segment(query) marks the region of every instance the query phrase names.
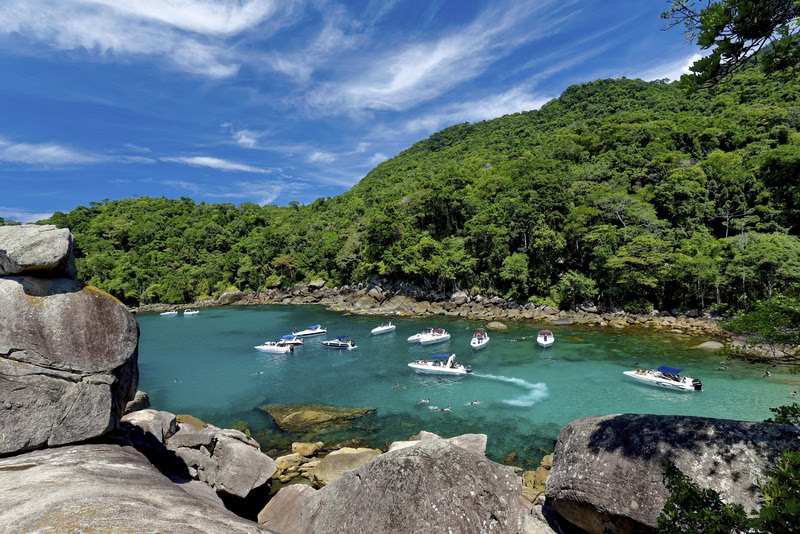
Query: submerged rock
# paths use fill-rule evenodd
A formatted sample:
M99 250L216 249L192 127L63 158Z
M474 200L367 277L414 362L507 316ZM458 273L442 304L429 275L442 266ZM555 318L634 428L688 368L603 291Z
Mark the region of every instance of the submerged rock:
M349 421L366 416L375 412L375 408L350 408L321 405L296 405L274 404L261 406L259 408L270 415L281 430L286 431L297 431L320 427L324 427Z

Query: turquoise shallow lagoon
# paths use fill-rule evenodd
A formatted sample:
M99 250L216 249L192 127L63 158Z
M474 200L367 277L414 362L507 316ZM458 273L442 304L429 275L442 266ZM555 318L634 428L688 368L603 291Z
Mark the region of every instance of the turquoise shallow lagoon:
M771 367L772 378L764 379L765 365L721 365L719 356L691 348L705 340L666 332L601 328L552 327L557 343L543 350L534 341L540 325L509 323L509 331L490 331L491 341L486 348L472 353L469 343L480 322L451 318L392 318L398 330L381 336L370 336L370 330L382 322L382 317L348 315L327 311L322 306L252 306L202 309L198 316L161 317L157 314L137 314L141 332L139 352L140 390L148 392L153 409L190 414L223 428L245 420L256 437L276 436L271 420L256 407L266 404L324 404L353 407L374 407L378 411L347 432L321 437L325 439L365 438L375 447L426 430L447 436L476 431L488 435L488 455L497 461L516 451L523 466L534 465L546 452L551 452L560 428L571 420L586 416L620 413L674 414L761 421L771 415L769 408L792 402L790 391L800 389L800 376ZM634 361L649 369L663 365L684 368L688 375L702 380L704 391L686 394L639 385L621 373L634 367ZM348 352L320 346L325 336L310 338L292 354L267 354L256 351L253 346L316 323L328 328L329 339L343 334L356 341L358 348ZM406 363L443 352L456 352L458 361L473 366L474 374L461 377L441 377L414 373ZM445 328L452 336L448 343L427 346L411 345L405 339L427 327Z

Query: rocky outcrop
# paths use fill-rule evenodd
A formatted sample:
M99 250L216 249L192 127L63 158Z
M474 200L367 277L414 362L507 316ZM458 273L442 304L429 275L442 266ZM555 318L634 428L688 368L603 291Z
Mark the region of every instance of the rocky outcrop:
M303 499L301 512L305 533L337 532L359 532L367 528L373 532L521 532L527 516L524 507L520 504L521 482L512 469L490 461L485 456L472 453L440 439L429 439L412 446L381 455L358 468L346 472L338 480Z
M38 276L61 277L75 279L76 271L73 251L74 247L74 238L68 229L59 229L53 225L24 225L20 226L0 226L0 276L31 274Z
M305 534L300 513L302 499L316 490L306 484L294 484L281 489L258 515L258 522L279 534Z
M326 427L344 423L375 412L375 408L350 408L320 405L264 405L259 408L270 415L281 430L287 432L305 430L312 428Z
M183 489L187 484L175 484L165 477L140 453L131 446L107 443L76 445L35 451L0 460L0 530L4 533L43 532L167 532L172 534L263 533L271 530L234 515L215 503L213 494L191 494Z
M356 468L372 460L382 453L378 450L366 448L344 448L332 452L320 460L313 468L308 471L307 476L316 487L322 487L332 483L340 478L345 471Z
M11 259L21 270L19 275L0 277L0 429L0 455L43 447L69 444L101 436L116 428L127 402L133 398L138 380L137 352L138 326L126 307L110 295L68 277L74 274L73 239L69 232L47 227L0 227L0 246L6 259ZM55 252L47 254L50 246Z
M635 415L628 414L584 418L571 422L561 430L555 449L553 464L546 484L546 501L560 516L589 533L656 532L657 518L669 496L663 480L663 460L670 460L702 487L718 490L725 501L740 504L750 511L760 506L758 484L764 482L763 473L772 467L783 449L800 447L800 429L796 426L677 416Z

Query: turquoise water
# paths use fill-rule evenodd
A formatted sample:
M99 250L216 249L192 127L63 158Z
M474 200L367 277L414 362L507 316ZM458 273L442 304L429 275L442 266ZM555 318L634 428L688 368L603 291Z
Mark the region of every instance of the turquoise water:
M427 430L447 437L470 431L488 434L488 455L497 461L516 451L523 466L532 465L551 449L562 425L584 416L620 413L678 414L761 421L771 415L769 408L792 402L790 391L800 389L800 377L771 367L772 378L763 378L765 367L745 364L721 365L719 356L689 348L705 340L680 335L641 330L598 328L552 327L557 342L543 350L534 341L540 325L511 323L507 332L490 331L491 341L485 349L471 353L469 343L480 322L451 318L393 318L397 331L375 337L368 334L384 318L335 313L318 306L257 306L202 309L196 317L162 317L157 314L140 314L139 389L148 392L154 409L191 414L220 427L230 427L244 420L265 449L280 436L258 405L280 403L315 403L341 406L378 408L376 414L359 422L355 429L321 436L320 440L365 437L374 447ZM662 365L684 368L688 375L702 380L704 391L693 393L667 391L641 385L621 374L636 362L649 369ZM328 338L347 334L359 347L348 352L320 346L325 336L309 338L291 354L258 353L253 346L317 323L328 329ZM406 363L442 352L455 352L460 363L473 365L472 376L442 377L414 373ZM448 343L427 346L411 345L405 339L427 327L444 327L452 336ZM282 436L287 440L314 439L318 436Z

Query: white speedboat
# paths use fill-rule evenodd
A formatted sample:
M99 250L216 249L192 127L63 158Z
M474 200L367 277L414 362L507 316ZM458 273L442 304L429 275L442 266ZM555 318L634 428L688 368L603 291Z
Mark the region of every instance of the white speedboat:
M407 338L408 343L419 343L422 337L431 333L434 330L431 328L427 328L422 331Z
M334 340L330 340L322 341L321 344L327 347L341 349L346 349L348 350L358 348L354 341L346 339L346 336L337 336Z
M431 356L428 360L417 360L407 365L419 373L458 375L464 375L472 372L472 367L469 365L462 365L455 361L456 354L436 354Z
M420 345L426 345L444 342L449 340L451 336L443 329L438 329L432 329L431 333L422 335L419 341Z
M200 314L198 309L185 309L183 313L184 316L191 316Z
M283 335L282 339L284 343L295 346L302 346L304 341L300 338L292 334Z
M300 331L296 331L292 334L297 337L306 337L320 335L327 333L327 329L322 328L320 325L310 325L307 329Z
M488 343L490 339L489 335L484 331L476 331L474 334L470 344L473 350L478 350L484 348Z
M383 322L379 326L372 329L371 332L372 335L378 335L388 333L393 331L396 329L396 325L394 325L390 322Z
M540 330L537 336L537 343L541 346L545 348L551 346L554 342L554 336L550 330Z
M178 315L178 312L175 310L170 310L172 311L166 311L159 314L162 316L169 317Z
M681 374L684 370L663 366L655 370L648 370L640 369L622 372L627 376L645 384L659 387L681 391L702 391L702 386L701 381Z
M277 353L288 353L293 351L294 347L291 345L286 343L282 340L275 340L273 341L268 341L260 345L253 347L257 350L262 352Z

